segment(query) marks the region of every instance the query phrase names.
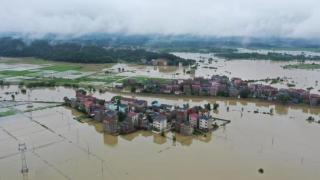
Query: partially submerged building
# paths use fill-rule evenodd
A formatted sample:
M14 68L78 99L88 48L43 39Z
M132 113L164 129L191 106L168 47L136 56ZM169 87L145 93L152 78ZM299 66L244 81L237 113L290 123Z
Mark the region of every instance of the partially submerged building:
M160 133L161 132L165 132L163 131L167 130L167 120L166 116L165 116L161 114L156 114L152 117L153 119L153 131Z

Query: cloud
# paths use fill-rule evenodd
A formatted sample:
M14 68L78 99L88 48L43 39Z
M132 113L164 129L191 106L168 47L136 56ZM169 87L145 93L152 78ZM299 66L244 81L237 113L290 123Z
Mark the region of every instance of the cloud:
M35 35L44 35L50 33L61 35L81 35L95 33L115 33L138 34L163 34L167 35L186 34L209 36L242 36L269 37L271 36L280 37L312 38L320 36L320 2L317 0L27 0L1 0L0 13L0 32L14 32Z

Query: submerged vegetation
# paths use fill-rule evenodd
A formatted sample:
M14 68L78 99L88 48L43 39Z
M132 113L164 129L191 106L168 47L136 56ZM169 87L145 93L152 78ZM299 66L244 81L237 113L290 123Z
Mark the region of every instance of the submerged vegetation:
M228 52L226 53L217 53L216 56L227 59L242 59L259 60L263 60L282 61L289 61L296 60L300 61L313 60L320 60L320 56L314 56L302 54L296 55L285 53L280 53L268 52L267 54L257 53L256 52L248 53Z
M15 111L11 110L7 110L9 111L0 112L0 117L4 117L14 115L15 113Z
M298 64L291 64L283 66L284 69L306 69L310 70L309 69L311 70L316 69L320 69L320 64L312 63L302 63Z

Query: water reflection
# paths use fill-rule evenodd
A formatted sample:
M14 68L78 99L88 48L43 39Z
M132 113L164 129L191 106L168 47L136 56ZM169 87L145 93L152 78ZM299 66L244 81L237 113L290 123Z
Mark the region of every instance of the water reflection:
M104 132L103 137L104 143L105 145L113 147L117 145L118 143L118 136L113 136L109 134L105 133Z
M192 145L193 140L197 140L201 142L207 143L211 141L213 136L212 133L206 133L205 135L191 136L184 136L180 134L171 132L167 133L165 137L161 136L160 134L156 134L149 131L140 130L133 133L128 134L124 135L114 136L103 132L103 124L95 121L91 119L85 119L78 122L80 123L84 123L89 126L93 127L95 131L103 136L103 143L108 146L113 147L117 146L119 142L119 138L120 139L131 142L135 140L137 138L142 137L147 138L152 137L153 141L152 142L156 144L161 145L167 143L168 141L172 141L174 143L178 143L183 146L188 146ZM72 115L76 117L83 115L82 113L76 110L66 107L66 109L70 110ZM174 135L176 137L176 141L172 140Z
M161 136L157 134L153 134L153 141L154 143L159 145L164 144L167 142L167 138Z
M289 108L287 106L287 108L283 106L278 106L280 105L276 106L275 107L275 111L276 115L287 115L288 113Z

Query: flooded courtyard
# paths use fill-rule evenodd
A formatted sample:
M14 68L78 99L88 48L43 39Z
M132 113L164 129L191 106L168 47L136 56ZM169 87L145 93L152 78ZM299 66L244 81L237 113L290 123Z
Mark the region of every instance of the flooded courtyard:
M21 109L13 116L0 117L0 179L18 180L23 179L21 172L21 155L18 149L18 143L25 142L27 147L26 158L29 171L28 178L37 180L48 179L69 179L80 180L91 179L95 180L110 179L180 179L189 180L198 178L217 179L239 179L243 180L254 179L311 179L319 179L320 158L319 154L320 148L318 141L320 124L305 121L310 115L320 121L320 109L306 106L285 106L266 102L213 98L183 98L160 96L136 96L150 102L156 99L162 103L177 105L188 103L192 106L215 102L220 105L218 111L211 112L213 116L231 119L231 123L205 136L198 136L188 137L177 135L177 142L172 140L173 134L169 133L164 137L145 131L140 131L126 136L113 136L103 133L103 125L88 119L78 121L73 118L81 115L77 112L62 106L43 109L30 112L23 112L23 105L9 107L15 109ZM38 88L30 90L30 98L27 94L22 94L17 86L1 86L0 91L1 99L11 99L10 95L4 92L19 92L16 96L16 101L32 100L61 102L64 96L75 96L75 90L61 87L53 88ZM116 94L106 92L101 94L97 92L94 96L108 100ZM274 108L274 116L262 113L268 112ZM2 109L9 102L2 101ZM265 171L262 175L257 171L261 168ZM254 113L257 109L261 113Z

